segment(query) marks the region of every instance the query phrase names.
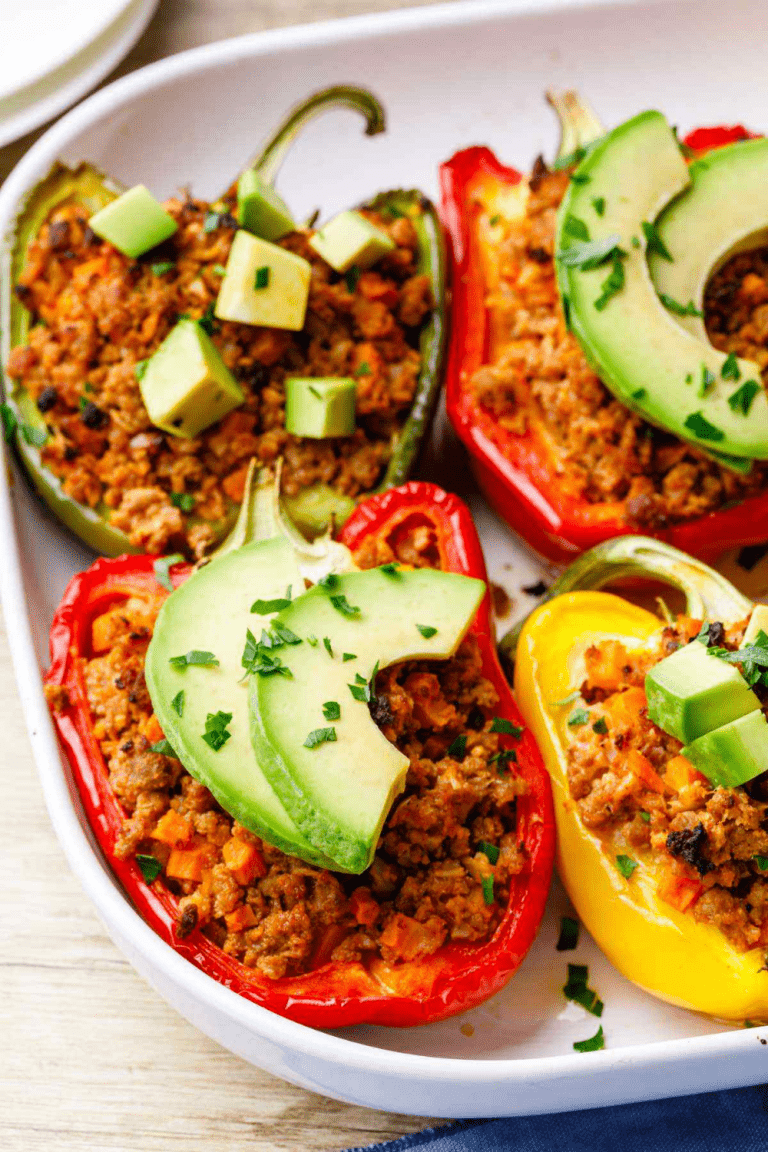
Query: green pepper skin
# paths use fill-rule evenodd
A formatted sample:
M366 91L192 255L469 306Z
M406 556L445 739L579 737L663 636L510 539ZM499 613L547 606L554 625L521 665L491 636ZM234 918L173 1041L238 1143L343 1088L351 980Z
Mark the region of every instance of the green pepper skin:
M383 481L374 491L361 494L361 500L403 483L412 473L439 395L447 340L445 247L436 208L416 189L383 192L362 206L379 210L389 207L410 217L418 235L418 271L431 276L434 303L431 317L424 322L420 337L422 368L411 411L396 441ZM10 257L10 275L3 286L2 319L2 360L5 365L12 348L27 341L31 317L12 291L26 261L26 249L54 208L73 200L83 204L93 213L116 197L123 189L85 162L73 170L59 163L29 194L19 214ZM40 449L26 443L18 428L13 437L14 449L37 493L61 521L92 550L109 557L138 552L125 533L109 524L107 507L90 508L65 495L60 479L42 463ZM266 179L272 180L296 134L315 115L338 106L351 108L364 116L367 136L384 131L384 113L377 100L362 89L340 86L320 92L293 111L249 167L257 167ZM293 519L308 536L320 535L332 522L338 528L347 519L356 503L327 485L316 484L287 499ZM43 430L46 424L31 397L18 381L6 381L5 399L19 422ZM236 519L238 508L234 503L226 516L213 527L219 542L227 535Z

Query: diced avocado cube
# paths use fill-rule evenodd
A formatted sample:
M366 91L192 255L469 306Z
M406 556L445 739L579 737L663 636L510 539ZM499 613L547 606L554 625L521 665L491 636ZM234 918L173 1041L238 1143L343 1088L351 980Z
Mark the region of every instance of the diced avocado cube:
M181 320L172 330L148 362L140 383L142 397L152 423L170 433L183 438L191 438L241 404L245 398L240 387L225 365L216 347L197 321Z
M768 605L757 604L754 608L742 641L741 647L753 646L761 630L768 635Z
M311 276L311 265L301 257L267 241L256 237L244 230L238 230L233 240L224 276L215 307L215 314L219 319L297 331L301 330L304 324Z
M685 743L693 741L708 732L759 708L759 701L735 667L710 654L702 643L694 641L657 663L646 675L645 684L649 718L666 732Z
M300 377L289 377L285 379L286 399L286 430L294 435L316 439L351 435L355 429L355 412L356 384L354 379L347 377L310 378Z
M242 227L257 236L269 241L277 240L294 230L296 225L285 202L270 184L265 181L254 169L249 169L240 176L238 183L238 220Z
M178 224L150 193L144 185L136 185L93 215L88 222L92 231L131 258L136 258L166 240L178 230Z
M708 732L684 748L682 753L716 787L733 788L745 783L768 770L768 721L759 709Z
M310 239L309 244L332 268L341 273L345 272L354 265L364 269L370 267L396 246L389 236L358 212L349 210L341 213L326 224Z

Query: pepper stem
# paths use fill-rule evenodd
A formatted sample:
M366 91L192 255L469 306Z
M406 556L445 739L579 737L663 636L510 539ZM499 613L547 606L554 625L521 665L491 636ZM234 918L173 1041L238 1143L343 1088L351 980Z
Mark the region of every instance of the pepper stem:
M587 102L576 91L570 90L560 93L551 90L546 92L546 98L560 120L561 138L556 159L568 158L580 149L592 143L605 133L605 128Z
M302 130L305 124L319 114L332 108L347 108L360 113L366 121L365 134L371 136L385 130L385 115L383 107L370 91L357 87L340 85L329 88L317 93L296 107L280 126L248 167L255 168L267 183L273 183L286 155L298 133Z
M552 586L544 597L545 601L569 592L598 589L628 577L642 577L655 579L678 589L686 596L686 613L696 619L734 623L748 616L754 604L723 576L702 562L663 542L648 537L627 535L603 542L586 552L569 567ZM512 664L524 620L519 622L502 640L499 647L502 656L508 665Z

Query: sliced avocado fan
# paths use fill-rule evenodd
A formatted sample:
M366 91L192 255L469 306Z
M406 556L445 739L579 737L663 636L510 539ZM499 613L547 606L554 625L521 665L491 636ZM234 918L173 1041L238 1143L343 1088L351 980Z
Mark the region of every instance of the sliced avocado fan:
M709 452L745 459L768 459L768 402L756 363L727 356L679 324L679 312L697 309L692 297L660 299L649 273L647 255L661 255L664 246L654 223L662 209L690 186L691 178L674 132L661 113L648 110L616 128L596 143L575 171L559 211L556 246L558 284L565 315L584 352L607 387L623 402L646 419ZM751 381L755 383L735 397L736 388Z

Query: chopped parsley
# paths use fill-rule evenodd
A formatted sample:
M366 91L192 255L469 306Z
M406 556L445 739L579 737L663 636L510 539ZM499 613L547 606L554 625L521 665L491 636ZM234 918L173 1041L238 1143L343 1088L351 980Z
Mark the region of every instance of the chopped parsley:
M213 266L212 271L219 276L224 276L226 273L226 268L222 265L218 263Z
M587 147L581 146L576 149L572 152L556 159L552 165L552 170L562 170L577 165L587 155Z
M574 1042L573 1047L575 1051L582 1052L586 1052L604 1050L605 1044L602 1024L595 1035L583 1041Z
M619 245L620 239L619 235L611 235L602 239L591 241L578 242L560 251L556 255L557 261L568 267L578 267L584 272L598 267L617 255L622 258L625 254Z
M721 375L723 379L731 379L737 382L740 378L740 371L735 353L730 352L723 364L721 371Z
M151 266L151 271L153 275L159 277L164 275L173 270L176 266L174 262L170 261L162 261L164 262L153 263Z
M649 253L655 253L669 262L673 262L673 258L660 236L654 224L646 221L642 221L642 228L646 241L646 251Z
M170 568L179 563L184 562L184 557L180 554L173 554L169 556L159 558L153 562L153 569L156 581L163 587L172 592L174 589L169 573Z
M336 728L332 727L325 727L312 730L303 743L303 746L311 749L319 746L324 743L337 742Z
M575 950L578 944L580 926L578 920L571 917L565 916L561 918L560 934L556 946L556 950L561 951L566 951Z
M180 718L183 716L185 696L184 690L182 688L174 697L171 702L171 706Z
M634 871L639 865L635 860L625 854L620 854L615 857L615 863L618 870L625 879L630 879Z
M420 634L426 639L432 638L433 636L437 634L437 628L428 625L416 624L416 627Z
M500 733L508 735L518 740L522 735L524 731L524 727L515 725L514 723L502 717L494 716L491 723L490 732L495 733Z
M724 435L723 431L711 423L704 417L703 412L699 411L689 414L684 421L684 427L691 431L698 439L716 442L720 441L724 439Z
M588 228L585 222L576 216L571 214L567 215L563 225L563 234L573 239L580 241L589 241L590 237Z
M348 685L353 698L359 702L368 703L373 699L373 687L378 670L378 660L371 674L370 680L366 680L360 673L356 674L354 683Z
M768 857L760 855L754 855L752 858L756 864L760 871L768 871Z
M353 294L356 288L361 274L361 270L358 265L353 264L344 275L345 284L349 293Z
M602 735L608 733L608 728L607 723L604 717L600 717L592 724L592 728L595 733Z
M361 612L360 608L350 604L344 594L330 595L330 602L336 610L346 617L351 618L359 616Z
M704 397L708 395L715 383L716 377L708 368L705 364L701 364L701 382L698 391L698 397Z
M500 853L500 849L496 846L486 841L481 841L479 844L479 850L485 854L492 866L495 865L498 861Z
M491 227L493 227L499 224L501 220L501 215L497 213L490 217L488 222Z
M640 388L631 393L631 398L640 401L645 398L647 393L645 388Z
M511 749L502 749L490 757L488 763L497 763L497 770L501 773L506 773L509 769L509 762L517 762L517 753Z
M348 662L357 659L356 654L345 652L342 656L342 662Z
M267 266L262 266L257 269L255 274L254 287L255 290L260 290L264 289L268 286L270 278L270 268Z
M181 493L171 492L170 497L171 503L177 508L186 513L190 512L194 509L196 501L193 495L186 493Z
M495 904L494 887L494 876L486 876L482 878L481 882L483 894L485 904L489 906Z
M761 390L760 384L754 380L747 380L728 397L728 404L732 411L748 415L753 402L755 398Z
M692 300L683 305L667 294L663 293L659 293L659 298L664 307L675 314L682 316L690 316L703 317L703 312L696 308Z
M638 236L632 236L631 241L632 248L639 249L641 245Z
M621 250L616 250L613 255L611 272L601 284L601 295L594 301L594 307L599 311L604 310L611 298L620 292L625 283L625 273L622 261L623 257L620 253Z
M334 655L330 638L326 636L323 639L323 644L329 656L333 658Z
M226 728L232 719L232 714L218 711L214 714L208 713L205 723L205 731L202 735L202 739L215 751L219 751L232 735Z
M214 314L214 302L212 301L208 306L203 316L197 320L199 327L209 336L213 334L216 324L216 320Z
M266 615L278 612L290 606L291 602L290 596L286 598L277 598L268 600L258 599L251 605L250 612L261 615Z
M370 365L367 361L363 361L354 371L354 377L360 377L373 374Z
M309 392L318 400L322 400L322 396L320 392L313 385L309 385L308 388Z
M460 734L452 741L447 750L446 755L462 760L466 754L467 736L464 734Z
M138 361L137 362L134 367L134 376L137 381L141 381L146 372L149 361L149 358Z
M154 882L163 870L163 864L152 855L136 854L135 858L145 882L150 886Z
M569 178L574 184L583 185L591 182L591 177L584 173L575 172L570 174Z
M581 727L587 724L590 718L590 713L584 708L574 709L567 721L567 725L572 728Z
M252 675L268 676L278 674L292 679L292 673L283 663L281 658L272 654L272 649L276 646L271 642L272 638L264 631L261 640L257 641L252 632L248 628L241 663L247 674Z
M401 575L399 565L395 563L388 563L380 566L380 571L385 574L391 577L396 577Z
M313 634L309 634L306 638L306 642L312 647L317 647L319 642L317 637Z
M752 644L734 651L715 646L707 648L707 653L728 663L741 665L743 677L751 687L758 683L768 684L768 672L760 672L768 667L768 635L761 629Z
M12 408L6 403L0 404L0 417L2 420L3 432L6 442L11 442L18 424L16 416Z
M596 197L592 199L592 204L595 211L598 216L602 217L605 211L606 201L604 197Z
M327 590L331 590L337 586L339 577L336 574L331 572L320 578L317 582L317 586L321 587Z
M185 654L169 658L169 664L175 667L180 668L196 665L203 666L219 666L219 661L214 654L208 651L198 650L191 650Z
M340 719L341 711L340 704L335 701L329 701L324 703L322 707L324 719L333 721L337 721Z
M566 998L579 1004L592 1014L598 1017L602 1015L604 1006L596 992L588 987L588 967L584 965L569 964L567 984L563 987L563 993Z
M159 754L176 759L178 758L172 746L167 739L163 738L150 746L150 752Z
M640 810L638 814L643 821L647 823L651 823L651 816L650 812L644 810Z

